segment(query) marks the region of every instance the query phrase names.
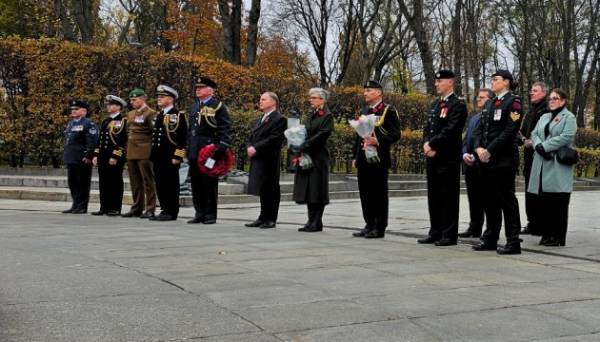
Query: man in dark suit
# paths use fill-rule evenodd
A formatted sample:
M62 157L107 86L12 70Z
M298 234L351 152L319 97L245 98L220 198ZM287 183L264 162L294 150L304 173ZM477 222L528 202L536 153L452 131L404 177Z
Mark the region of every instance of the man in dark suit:
M126 158L125 154L127 141L126 118L121 111L126 107L127 103L124 99L114 95L107 95L105 99L108 116L102 121L100 131L100 136L94 152L93 164L98 167L100 198L100 210L92 213L92 215L99 215L116 216L120 215L121 211L124 187L123 182L123 171Z
M279 100L276 94L272 92L266 92L260 97L259 107L263 114L258 120L247 142L247 155L250 160L250 171L248 189L249 194L260 196L261 211L257 220L246 224L247 227L274 228L276 224L280 200L280 161L281 149L287 124L286 119L277 110Z
M157 88L158 106L162 109L157 116L153 129L151 158L155 177L156 189L161 209L161 213L157 216L151 217L150 220L163 221L167 221L176 220L179 212L179 205L180 183L179 170L181 162L185 156L185 150L187 142L187 134L188 128L187 119L184 113L179 112L174 106L174 102L178 97L178 92L171 87L164 85L159 85Z
M517 134L521 125L522 106L520 97L511 93L515 85L512 75L508 70L499 70L491 77L491 88L496 96L491 100L487 102L482 114L480 123L475 131L475 149L480 165L482 178L486 192L484 207L487 222L486 229L481 238L482 243L472 248L477 251L495 251L499 254L521 254L519 233L521 228L518 200L515 195L515 182L516 172L519 162L519 155L517 145ZM506 245L501 247L497 246L503 217L504 221L506 240Z
M67 166L68 174L68 183L72 199L72 207L63 211L63 213L82 214L86 213L88 206L90 189L92 170L92 162L94 149L98 136L98 131L96 125L90 120L86 116L90 106L86 102L79 100L74 100L70 102L71 118L65 131L64 161Z
M468 229L457 236L465 238L472 237L480 237L484 220L484 211L483 204L485 192L481 178L478 162L475 156L475 145L474 134L481 117L481 111L488 100L494 96L493 92L489 89L481 89L476 98L476 102L479 112L470 118L467 125L467 130L463 146L463 169L467 192L469 205L470 221Z
M424 130L424 143L423 148L426 159L429 213L431 226L427 237L417 241L423 244L434 244L438 246L448 246L457 244L460 191L460 167L462 151L462 132L467 116L467 110L465 102L454 94L454 72L447 70L440 70L436 75L435 84L437 93L442 97L433 103L427 125Z
M188 136L188 156L190 167L190 174L192 189L192 195L195 212L195 217L187 223L194 224L200 223L207 224L216 224L217 214L218 184L218 178L201 173L197 165L198 152L207 145L214 144L217 148L212 157L215 161L224 158L231 144L231 120L227 107L214 96L214 90L218 87L214 81L206 77L201 77L196 81L195 93L197 100L192 106L190 113L190 120Z
M547 100L548 87L543 82L535 82L530 89L530 104L528 113L524 116L519 134L521 142L524 146L523 153L523 174L525 178L525 190L528 188L535 150L531 138L531 134L542 115L549 112ZM540 227L539 220L539 214L541 210L538 195L525 191L525 206L527 220L527 224L520 233L524 234L541 235L541 230L545 227Z
M391 157L390 153L391 147L400 137L400 123L399 116L395 108L383 102L383 88L379 82L372 80L365 83L363 94L367 105L362 109L362 114L367 115L374 114L377 118L373 136L364 139L356 135L353 151L353 163L356 167L363 217L366 224L361 231L353 233L353 237L376 238L383 238L388 224L389 203L388 186L388 174L391 163ZM380 161L367 160L365 152L366 146L375 146Z

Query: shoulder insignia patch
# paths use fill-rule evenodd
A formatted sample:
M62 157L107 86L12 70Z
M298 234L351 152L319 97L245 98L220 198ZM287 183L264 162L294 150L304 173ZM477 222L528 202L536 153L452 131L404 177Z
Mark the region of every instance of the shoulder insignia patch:
M515 122L519 120L521 116L518 112L512 112L511 111L510 116L513 122Z

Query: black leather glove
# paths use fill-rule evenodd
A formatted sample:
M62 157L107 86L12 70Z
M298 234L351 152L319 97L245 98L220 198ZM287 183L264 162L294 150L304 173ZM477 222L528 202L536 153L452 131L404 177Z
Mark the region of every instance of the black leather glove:
M540 143L535 146L535 151L541 155L544 159L549 160L553 158L552 154L547 152L541 143Z
M216 149L213 155L213 159L215 159L215 160L223 158L225 156L227 149L226 147L222 146L221 146L217 149Z

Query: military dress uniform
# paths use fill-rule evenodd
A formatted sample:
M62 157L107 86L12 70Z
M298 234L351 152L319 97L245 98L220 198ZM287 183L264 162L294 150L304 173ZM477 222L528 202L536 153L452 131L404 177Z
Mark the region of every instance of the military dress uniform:
M188 124L185 113L179 111L174 107L162 109L157 116L153 129L151 158L153 166L156 183L156 189L161 209L161 213L155 219L159 221L173 220L177 218L179 211L180 180L179 173L180 164L173 164L172 160L178 160L181 162L185 156L185 152L187 141ZM171 90L164 90L168 92Z
M138 216L146 218L153 217L156 206L156 197L155 180L152 163L150 159L152 144L152 138L153 126L157 112L145 105L143 107L129 112L127 116L127 130L128 134L127 145L127 160L129 176L133 199L133 203L129 212L122 215L126 217ZM130 98L134 97L145 96L145 92L140 89L134 89L130 94Z
M98 136L98 129L94 122L86 117L82 117L77 120L73 119L69 121L65 130L64 161L67 167L68 177L68 184L72 200L72 205L70 209L63 211L63 213L75 213L79 214L87 212L90 190L92 171L92 161L94 150ZM89 108L86 102L75 100L70 103L71 108Z
M428 191L428 207L431 227L428 234L428 238L419 240L420 243L433 243L444 246L456 244L458 232L460 189L460 181L462 154L462 131L464 127L467 115L467 109L465 101L453 93L435 101L432 105L427 124L424 130L424 141L436 152L435 156L426 158L427 187ZM438 74L438 78L445 76Z
M484 205L487 222L486 229L481 238L482 244L473 247L477 250L496 250L502 223L503 215L505 222L505 231L507 243L504 248L498 248L498 252L502 254L511 253L520 253L520 243L519 234L521 229L518 201L515 195L515 179L519 161L519 156L516 138L520 126L522 113L522 106L520 97L508 91L488 101L483 109L480 123L475 132L475 148L486 148L491 156L489 162L480 164L482 180L487 192Z
M390 105L381 102L373 106L365 106L362 110L363 115L375 114L378 118L374 132L379 144L376 148L380 161L375 163L368 163L363 146L362 139L357 133L353 150L353 158L356 162L358 184L365 227L359 232L352 234L356 237L377 238L383 237L388 224L389 201L388 188L388 174L391 163L391 157L390 152L392 144L400 139L400 120L396 109ZM363 87L381 89L381 85L374 81L370 81Z
M218 147L213 158L222 158L231 145L231 120L227 107L220 101L214 97L203 100L198 100L191 106L187 153L190 165L190 174L192 189L192 195L195 212L195 217L187 223L197 223L212 224L216 222L217 216L218 182L218 178L212 177L201 172L197 166L198 153L207 145L213 144ZM196 84L197 87L206 86L216 88L216 82L202 76Z
M124 187L123 178L123 171L126 160L127 128L126 130L127 118L120 112L113 115L107 116L101 123L99 139L93 155L97 158L97 163L99 179L100 203L100 209L98 214L106 214L110 216L117 216L121 211ZM110 95L105 98L110 101L115 101L119 103L122 108L126 106L126 102L120 98ZM109 165L109 159L113 159L117 161L116 165Z
M540 206L538 195L526 191L525 196L525 209L528 223L526 227L522 232L524 234L528 233L536 235L539 235L544 227L542 227L538 224L539 218L539 212L543 210ZM531 139L532 133L542 115L549 112L547 101L545 99L536 104L531 104L529 112L524 116L520 130L522 142L526 139ZM533 147L524 147L523 152L523 174L525 178L525 189L527 189L529 185L532 166L535 152Z

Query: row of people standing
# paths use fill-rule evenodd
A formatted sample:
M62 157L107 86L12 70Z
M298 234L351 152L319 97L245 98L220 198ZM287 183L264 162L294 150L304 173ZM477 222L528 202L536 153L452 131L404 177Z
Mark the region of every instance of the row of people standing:
M73 200L72 207L62 213L86 213L89 200L92 164L99 168L100 210L91 214L99 215L147 218L151 220L166 221L176 220L179 212L180 166L190 148L197 150L211 143L218 129L206 121L214 120L215 113L208 110L199 110L192 119L197 120L190 126L187 116L174 107L174 101L180 96L176 90L166 85L161 85L156 89L159 112L152 110L146 103L147 95L143 89L137 88L129 92L129 101L133 110L126 114L121 113L128 103L118 96L108 95L105 99L108 116L102 121L100 132L91 120L85 117L89 107L87 103L77 100L70 103L72 120L67 124L64 159L69 170L68 177ZM202 222L209 224L216 221L216 179L204 183L192 174L192 181L194 193L194 203L201 202L196 212L202 212ZM127 162L133 202L129 211L121 215L123 192L123 170ZM201 77L196 85L197 90L217 86L211 80ZM221 146L227 145L228 130L220 142ZM157 197L161 207L160 215L155 215ZM219 115L229 118L225 109ZM204 199L213 194L215 199L211 201ZM199 117L200 112L212 114ZM207 191L207 186L215 191ZM208 102L214 105L209 97Z
M525 180L525 208L527 223L521 234L543 235L539 245L552 246L563 246L565 243L568 219L568 205L573 182L573 166L560 161L557 151L563 148L573 148L575 134L577 129L575 116L566 109L568 95L558 88L550 91L544 83L535 82L530 91L530 107L523 119L517 137L517 145L523 145L523 172ZM481 164L475 157L476 142L475 130L478 125L486 104L490 100L494 99L494 94L491 89L480 89L477 98L478 113L470 118L464 143L463 154L465 179L469 201L470 223L466 231L458 235L462 237L480 237L485 217L483 204L488 196L481 172Z

